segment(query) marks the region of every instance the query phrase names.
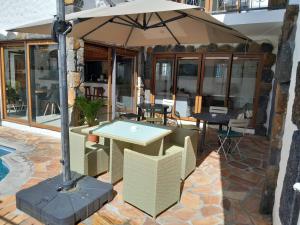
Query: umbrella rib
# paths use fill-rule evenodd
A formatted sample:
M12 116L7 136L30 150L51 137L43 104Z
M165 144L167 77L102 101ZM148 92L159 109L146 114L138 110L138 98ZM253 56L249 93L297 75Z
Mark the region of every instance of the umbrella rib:
M146 23L146 27L147 27L152 17L153 13L151 13Z
M81 39L84 39L85 37L99 29L108 23L112 21L111 20L114 18L110 18L110 19L99 25L95 28L89 31L83 35L82 34Z
M225 26L221 24L216 23L202 18L188 14L179 10L180 11L175 11L181 14L182 15L186 15L186 17L188 17L192 19L200 21L204 21L204 22L212 24L223 28L224 29L230 30L232 31L236 31L232 28L227 26ZM249 38L245 38L239 35L233 34L232 35L242 39L245 40L250 40Z
M115 18L123 21L129 24L126 25L132 26L133 25L138 26L142 26L140 24L133 20L132 19L131 17L127 16L125 16L131 20L132 21L129 21L119 16L115 16L117 17ZM115 22L114 20L113 22Z
M180 43L176 37L170 29L165 22L164 20L163 22L163 20L159 14L160 13L155 12L156 16L160 19L161 23L165 26L168 31L172 36L174 38L178 45L180 45Z
M132 18L128 15L124 15L129 19L135 24L141 28L142 28L142 25L137 21Z
M133 26L137 28L141 28L135 24L131 23L129 24L115 21L111 21L109 22L113 23L125 26L132 27Z
M178 16L165 20L162 22L157 23L150 26L147 26L147 29L159 27L161 25L171 22L187 17L187 15L183 15L183 14ZM158 14L156 13L155 13L156 15Z
M129 40L135 27L136 26L132 26L131 28L128 36L125 43L125 46L127 46ZM140 14L138 14L135 21L138 21L139 15Z

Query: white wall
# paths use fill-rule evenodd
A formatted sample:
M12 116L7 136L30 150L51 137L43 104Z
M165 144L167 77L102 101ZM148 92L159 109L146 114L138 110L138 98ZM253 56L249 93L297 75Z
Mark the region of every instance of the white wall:
M297 27L298 27L295 39L296 43L293 58L293 66L290 85L289 92L289 98L288 102L286 119L283 140L283 144L281 152L280 168L278 177L276 190L275 195L275 201L273 211L273 225L281 225L279 217L279 208L280 200L286 168L290 150L290 146L292 141L292 137L294 132L297 128L291 121L292 115L292 111L295 95L296 72L298 63L300 60L300 16L298 16ZM297 222L300 225L300 221Z

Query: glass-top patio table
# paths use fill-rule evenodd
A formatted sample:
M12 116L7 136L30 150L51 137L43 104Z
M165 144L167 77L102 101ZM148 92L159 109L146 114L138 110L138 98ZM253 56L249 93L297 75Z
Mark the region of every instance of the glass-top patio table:
M146 123L131 121L117 120L110 123L104 124L91 131L90 133L106 138L110 138L110 164L109 168L110 182L114 183L120 180L123 176L123 156L124 148L133 148L138 145L138 149L147 152L156 149L159 155L163 155L163 149L164 137L171 133L172 133L173 128L162 126L154 125Z

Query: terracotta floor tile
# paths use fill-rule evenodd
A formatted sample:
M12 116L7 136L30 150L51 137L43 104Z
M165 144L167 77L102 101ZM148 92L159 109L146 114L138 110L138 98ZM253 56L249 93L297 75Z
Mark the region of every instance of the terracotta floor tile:
M263 216L258 213L258 206L260 199L260 194L265 176L265 166L269 142L265 138L254 136L248 136L241 143L242 159L235 153L230 157L232 161L226 161L223 155L219 155L214 151L210 152L198 158L196 170L185 180L183 190L179 204L176 204L158 216L156 221L140 210L124 202L122 194L123 186L122 180L113 187L117 194L112 202L108 203L100 210L91 216L88 221L81 222L80 225L195 225L270 225L270 217ZM33 150L23 155L33 163L33 172L31 176L22 188L29 187L49 177L53 177L61 172L61 166L59 162L60 157L60 144L59 140L45 136L34 134L27 132L15 130L8 128L0 127L1 138L5 138L8 141L15 141ZM40 225L39 222L16 209L15 204L15 195L8 196L0 196L0 215L16 224L25 225L27 224ZM208 140L215 144L215 131L209 128ZM109 176L107 172L97 179L107 181ZM217 150L217 145L212 147ZM0 220L0 224L5 222Z

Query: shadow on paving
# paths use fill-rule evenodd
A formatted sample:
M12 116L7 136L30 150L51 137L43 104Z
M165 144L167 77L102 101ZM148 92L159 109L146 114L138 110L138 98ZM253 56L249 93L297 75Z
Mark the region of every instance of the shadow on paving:
M266 137L262 137L250 135L245 137L240 144L241 157L237 150L228 154L228 160L226 160L223 154L217 154L218 146L217 135L214 130L210 130L209 135L206 142L214 146L206 146L204 151L198 156L197 167L201 170L212 176L216 176L216 179L220 178L220 184L216 184L211 194L218 194L218 188L220 189L222 197L223 217L223 224L228 225L255 225L260 224L267 225L271 225L271 217L259 214L259 207L265 176L269 142ZM213 201L207 213L214 210Z
M0 216L0 224L11 225L17 225L19 224L15 223L8 219L4 217Z

